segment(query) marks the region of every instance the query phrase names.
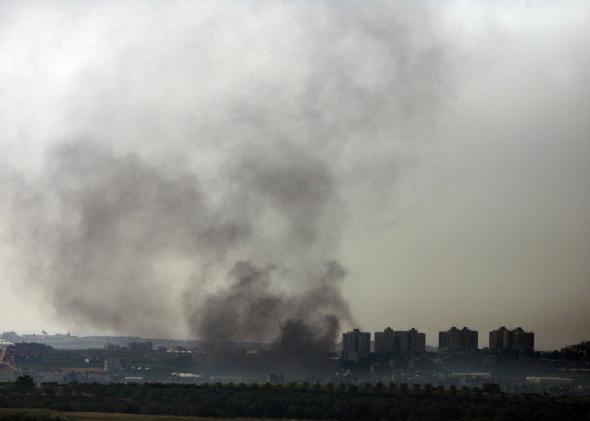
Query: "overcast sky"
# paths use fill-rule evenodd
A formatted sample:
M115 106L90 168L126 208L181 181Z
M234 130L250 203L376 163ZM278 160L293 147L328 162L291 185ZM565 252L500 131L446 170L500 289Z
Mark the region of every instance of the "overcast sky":
M0 177L2 242L0 246L0 331L145 334L151 327L93 318L84 313L94 298L97 313L111 310L99 295L120 295L121 275L134 277L132 294L145 303L173 327L154 326L154 335L191 336L175 308L185 308L186 291L196 294L194 266L218 266L204 286L213 290L224 282L216 279L235 259L252 259L262 265L315 267L317 260L338 260L348 273L342 282L342 294L349 302L355 325L367 330L419 328L435 346L438 330L465 325L480 331L480 346L487 346L487 332L502 325L535 331L537 348L552 349L590 339L590 4L585 1L543 2L277 1L146 2L0 1ZM96 153L108 169L133 156L134 177L171 174L166 180L196 180L207 203L207 222L223 212L221 224L246 220L255 233L231 243L231 256L210 258L213 251L176 234L150 245L174 251L182 239L182 254L165 256L155 269L120 268L107 274L118 279L101 284L104 274L76 275L82 293L71 297L67 311L60 308L59 294L64 293L52 248L64 240L54 232L57 220L68 217L71 204L58 202L66 184L58 167L66 166L68 181L84 186L87 167L72 169L72 159L91 159ZM117 238L112 254L101 254L101 264L118 266L121 253L142 266L151 254L135 250L142 244ZM167 220L154 210L146 221L176 229L186 214ZM269 210L245 204L249 200L269 200ZM59 145L81 145L72 158ZM154 298L156 281L171 291ZM295 176L299 183L280 182L285 174ZM322 206L300 205L306 200L322 202Z

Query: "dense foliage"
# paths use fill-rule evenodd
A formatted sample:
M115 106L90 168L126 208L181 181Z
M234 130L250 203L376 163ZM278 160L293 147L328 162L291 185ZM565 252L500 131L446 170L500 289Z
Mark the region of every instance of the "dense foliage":
M349 385L320 385L300 384L278 385L213 384L207 385L158 384L50 384L35 388L27 380L5 385L0 389L0 408L44 408L62 411L84 411L178 415L192 415L216 417L251 417L360 420L382 419L399 420L455 420L459 419L502 420L590 420L590 400L585 399L561 398L537 395L510 395L486 393L479 389L473 390L452 388L448 390L431 386L383 384Z

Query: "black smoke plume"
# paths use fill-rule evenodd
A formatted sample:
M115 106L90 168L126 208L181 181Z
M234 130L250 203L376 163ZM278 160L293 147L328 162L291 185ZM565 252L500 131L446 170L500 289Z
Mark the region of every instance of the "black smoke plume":
M215 203L194 174L179 167L149 165L136 154L119 155L95 142L84 141L59 144L49 153L41 174L34 180L22 181L12 197L13 241L26 252L28 278L47 293L60 317L103 329L147 335L169 335L177 323L187 324L190 333L207 342L267 341L276 343L281 356L294 349L305 349L308 355L326 354L336 339L340 320L351 322L349 309L338 288L346 273L336 261L323 263L309 253L320 253L316 246L329 243L335 233L323 234L323 227L334 227L336 211L330 212L337 198L327 166L294 149L288 152L297 159L289 162L278 155L255 166L250 158L244 158L226 174L224 196ZM254 237L271 242L270 247L280 247L285 259L261 267L250 261L238 261L229 272L229 282L208 293L206 287L216 283L233 256L248 253ZM174 270L176 264L188 266L185 278L168 278L166 269ZM272 218L277 227L273 233L265 235L265 218ZM186 305L173 293L178 283ZM288 266L303 263L305 271ZM286 282L297 283L280 291ZM308 278L315 267L317 278ZM217 275L211 274L211 268L218 268Z
M347 215L345 194L362 192L347 201L389 200L403 158L424 134L446 88L440 81L447 70L445 49L435 31L436 8L429 9L410 2L379 2L369 5L352 2L243 2L175 2L164 4L102 2L80 7L63 1L59 6L8 6L5 32L17 34L5 38L18 57L8 62L29 63L8 74L18 83L3 87L11 101L2 116L6 141L31 145L13 154L12 147L3 148L0 175L5 244L10 247L15 279L38 290L62 322L75 328L154 336L184 335L212 341L265 340L285 360L325 355L341 327L352 319L340 289L345 272L334 259ZM40 45L35 31L32 54L24 41L33 18L44 31Z
M341 295L339 285L346 273L338 262L332 261L327 264L321 277L314 280L307 289L298 294L284 294L271 290L271 278L276 267L260 268L248 261L237 262L230 273L231 282L224 289L209 297L203 306L198 309L192 316L193 325L199 337L213 343L228 341L253 341L262 339L273 342L273 349L281 360L289 363L318 361L327 357L335 342L340 329L340 321L351 323L352 319L348 304Z

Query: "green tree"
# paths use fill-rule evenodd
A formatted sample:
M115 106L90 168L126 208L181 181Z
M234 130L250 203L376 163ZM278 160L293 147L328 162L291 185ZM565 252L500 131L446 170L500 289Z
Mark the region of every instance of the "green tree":
M400 386L400 394L404 396L407 395L408 391L408 385L406 383L402 383Z
M35 389L35 385L34 381L32 377L28 375L23 375L25 376L19 376L14 383L14 389L20 392L27 392Z
M382 393L384 388L384 386L382 382L378 382L377 384L376 382L375 388L378 393Z

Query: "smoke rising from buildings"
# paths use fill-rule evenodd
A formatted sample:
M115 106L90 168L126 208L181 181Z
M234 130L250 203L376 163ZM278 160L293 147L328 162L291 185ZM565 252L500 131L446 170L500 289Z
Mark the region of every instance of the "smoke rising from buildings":
M544 2L498 2L494 3L382 1L199 1L138 2L88 1L83 4L57 1L0 3L0 257L2 298L0 321L17 318L25 330L54 319L45 329L169 336L276 340L276 347L289 342L279 332L306 332L319 343L332 336L333 316L344 326L354 317L365 328L417 326L429 340L448 325L469 323L483 331L512 322L538 332L540 347L556 347L586 339L588 311L589 166L588 119L588 5L571 0L563 7ZM276 320L265 326L256 303L263 299ZM261 327L244 331L238 313L252 313L251 323ZM242 303L229 315L211 303ZM227 326L202 325L215 317L226 318ZM20 311L28 299L43 306ZM539 310L541 301L557 311ZM350 312L344 298L353 298ZM339 265L349 274L337 275Z
M337 230L336 212L325 215L335 197L332 180L324 165L292 151L292 163L275 160L236 165L234 174L227 174L229 186L214 205L193 173L177 168L159 168L148 164L134 154L119 156L92 141L58 144L48 155L46 165L36 178L19 184L11 198L12 240L27 253L23 257L31 280L47 293L60 316L100 328L137 332L146 335L169 335L171 326L182 322L174 312L182 303L172 292L174 283L188 280L169 278L166 268L173 265L189 265L190 270L216 267L222 270L232 261L232 251L243 247L246 254L252 237L263 237L265 219L273 217L278 228L265 239L271 247L281 247L281 253L300 254L279 260L274 265L288 269L290 264L303 265L306 272L322 262L322 251L330 245L322 239L324 229ZM272 291L272 268L260 269L250 262L237 262L229 274L231 281L213 293L198 293L211 279L204 279L204 269L189 277L190 294L185 300L191 332L208 341L273 340L285 320L304 321L318 329L317 335L335 337L333 325L322 326L326 316L351 321L348 307L338 288L344 272L337 262L328 263L320 279L304 279L283 275L281 279L300 283L300 291ZM291 271L301 278L304 272L295 267Z
M212 342L247 340L274 340L279 327L284 334L299 330L294 322L301 322L314 328L304 334L310 343L333 343L339 330L339 321L353 322L347 303L340 293L339 284L346 274L343 269L335 260L326 264L325 271L319 279L313 279L309 287L299 294L281 294L270 289L271 277L276 267L261 268L256 266L251 262L236 262L230 274L232 280L224 289L209 297L207 302L194 313L193 320L198 336ZM282 321L280 326L268 321ZM295 339L282 338L283 342Z
M8 236L27 283L40 289L63 321L124 333L168 336L180 330L212 342L248 340L274 341L279 353L288 355L298 340L325 351L335 340L341 324L353 321L349 307L339 288L346 271L334 259L347 211L340 190L352 175L341 171L351 149L370 141L383 150L393 149L385 129L401 130L418 107L425 116L436 102L440 49L409 18L428 23L428 12L403 3L362 8L352 2L341 8L327 2L312 4L252 2L249 6L207 3L139 4L126 8L109 2L93 4L89 11L63 2L62 14L38 5L50 18L43 42L57 55L48 62L73 61L59 77L50 67L46 95L60 105L57 110L45 109L44 127L25 129L20 120L10 126L25 133L30 140L43 143L43 158L26 161L27 171L15 165L2 180L10 203L5 210ZM391 185L399 164L394 160L374 160ZM4 7L16 20L33 12L25 6ZM63 35L55 30L64 20L78 23ZM281 39L272 36L276 26L285 27ZM96 57L80 52L91 43ZM31 28L25 24L15 30L25 36Z

